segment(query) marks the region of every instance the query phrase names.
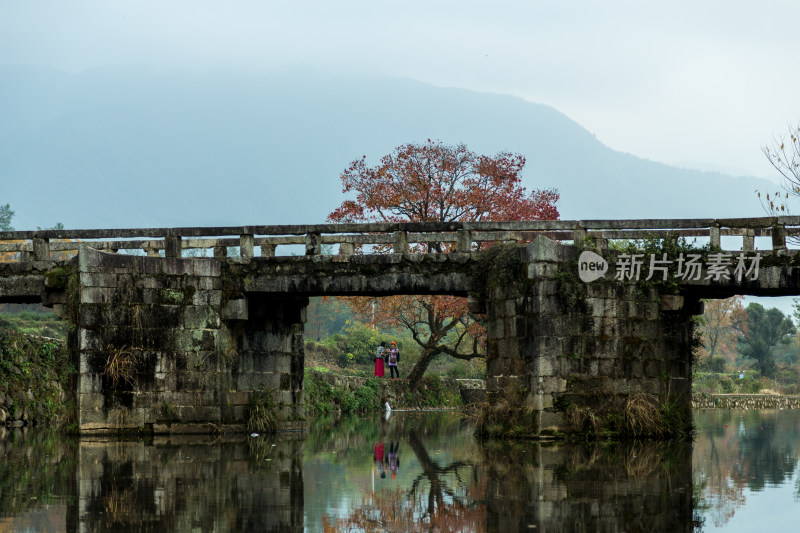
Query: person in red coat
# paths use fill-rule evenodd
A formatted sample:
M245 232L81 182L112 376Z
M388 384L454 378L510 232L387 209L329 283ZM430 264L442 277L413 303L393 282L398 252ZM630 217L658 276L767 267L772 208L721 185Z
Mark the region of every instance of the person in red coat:
M377 349L375 357L375 361L374 374L375 377L384 377L384 353L386 349L386 343L384 340Z

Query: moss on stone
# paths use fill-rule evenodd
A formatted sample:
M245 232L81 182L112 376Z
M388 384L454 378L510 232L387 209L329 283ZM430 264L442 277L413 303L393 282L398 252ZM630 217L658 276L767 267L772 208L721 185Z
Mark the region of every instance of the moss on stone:
M524 283L526 279L525 272L525 263L523 259L524 245L517 243L499 243L479 252L471 267L470 273L474 287L478 288L480 299L486 299L494 287L505 286L516 283Z
M70 276L71 276L75 270L67 266L59 266L45 272L44 276L45 278L45 285L48 289L55 290L66 290Z

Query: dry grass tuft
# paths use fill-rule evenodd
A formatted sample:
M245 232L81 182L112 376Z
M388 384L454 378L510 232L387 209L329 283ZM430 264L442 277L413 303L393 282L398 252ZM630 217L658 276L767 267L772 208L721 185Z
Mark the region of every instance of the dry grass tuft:
M225 366L229 366L238 361L239 355L238 351L234 348L227 348L220 353L220 358L222 362Z
M637 392L629 395L626 400L623 412L625 428L628 432L634 436L641 436L645 435L649 436L662 435L664 431L664 422L663 418L662 407L657 398L651 394Z
M141 350L137 348L124 347L116 347L112 345L108 345L106 349L108 356L103 374L110 379L115 388L122 382L135 386L136 384L136 374L139 356Z
M248 407L248 416L247 427L248 431L263 433L273 433L277 430L278 424L277 407L272 399L271 390L260 392L254 392Z
M218 435L224 435L226 432L225 426L211 422L207 422L206 425L209 429L211 434Z
M626 474L633 479L647 479L661 467L664 454L664 450L658 443L634 441L632 445L628 450L624 459L624 465Z
M530 436L535 409L525 403L525 394L519 391L513 391L493 402L484 404L474 413L469 416L475 420L477 430L479 434L497 437L508 437L512 438Z
M599 432L602 426L602 418L592 409L587 407L579 406L572 404L566 410L568 420L570 424L578 428L591 427L592 431L596 433Z
M105 520L109 526L126 522L132 517L136 517L137 508L133 492L131 488L125 489L121 489L114 485L103 497L103 505Z

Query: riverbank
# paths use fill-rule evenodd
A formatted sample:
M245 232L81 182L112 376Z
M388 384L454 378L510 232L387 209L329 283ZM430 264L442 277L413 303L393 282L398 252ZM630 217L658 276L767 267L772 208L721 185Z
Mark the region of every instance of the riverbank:
M0 424L11 427L18 427L67 422L69 414L70 397L67 393L72 369L65 344L60 340L29 335L12 330L1 329L0 334Z
M413 410L462 408L485 398L485 386L482 380L461 380L448 377L423 378L416 391L411 391L409 381L405 379L371 378L344 375L320 369L305 369L304 384L307 416L314 416L335 413L364 413L384 410L387 401L393 410Z
M7 427L23 427L49 425L62 426L68 422L74 400L70 395L70 376L73 371L65 344L60 340L25 334L14 330L1 330L0 335L0 425ZM413 392L407 379L369 378L342 374L321 368L315 369L307 368L304 376L306 408L308 417L327 414L382 412L387 402L395 410L461 409L468 405L480 402L486 397L484 380L460 380L450 377L436 377L424 378L418 389Z

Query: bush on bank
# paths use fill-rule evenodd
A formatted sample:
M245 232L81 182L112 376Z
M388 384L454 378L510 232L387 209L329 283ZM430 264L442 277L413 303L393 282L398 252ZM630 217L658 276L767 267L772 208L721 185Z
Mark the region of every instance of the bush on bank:
M327 414L341 412L363 413L376 410L380 403L379 378L368 378L364 380L363 386L353 389L347 386L338 386L329 379L325 378L325 373L306 368L304 374L304 391L307 413L311 415Z
M695 372L693 376L693 393L698 394L755 394L765 391L789 395L800 394L800 388L796 382L796 371L786 369L778 372L773 380L759 375L756 370L749 370L739 373Z

